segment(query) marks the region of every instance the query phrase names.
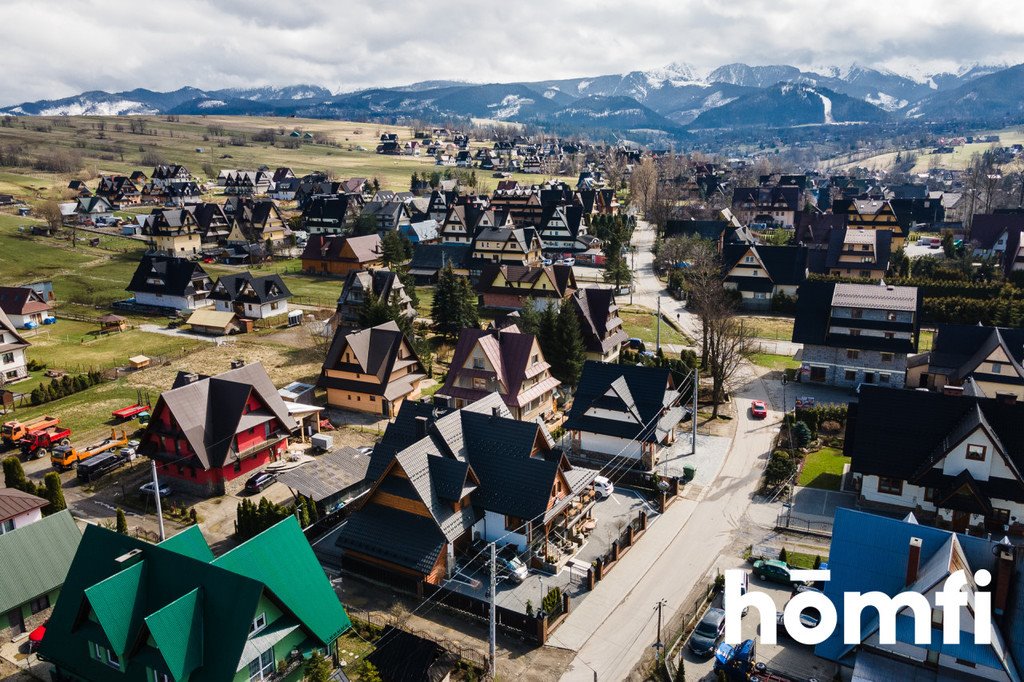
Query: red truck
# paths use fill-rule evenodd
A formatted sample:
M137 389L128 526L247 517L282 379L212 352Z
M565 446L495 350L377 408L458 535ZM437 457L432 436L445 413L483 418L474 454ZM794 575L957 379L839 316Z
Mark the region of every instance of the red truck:
M53 447L59 445L69 445L71 432L69 428L54 426L45 429L34 431L23 438L20 442L22 454L27 458L36 459L48 456Z

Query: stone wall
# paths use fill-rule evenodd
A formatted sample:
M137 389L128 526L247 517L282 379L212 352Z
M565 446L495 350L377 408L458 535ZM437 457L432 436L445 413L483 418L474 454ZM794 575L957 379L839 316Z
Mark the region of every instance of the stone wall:
M906 354L893 354L891 361L883 361L881 352L870 350L859 350L859 357L855 359L847 358L847 349L808 344L803 347L802 364L814 367L826 367L825 384L842 387L854 387L861 383L869 383L896 388L903 388L905 383L906 361ZM883 374L890 376L888 382L882 379ZM847 377L847 372L853 372L852 376Z

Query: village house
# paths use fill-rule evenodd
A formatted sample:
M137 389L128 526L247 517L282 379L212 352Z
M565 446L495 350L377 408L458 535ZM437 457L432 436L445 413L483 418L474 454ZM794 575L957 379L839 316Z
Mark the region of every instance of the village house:
M541 241L543 250L549 252L572 252L580 250L578 239L582 236L587 234L587 229L583 219L583 210L581 206L573 204L545 205L537 231Z
M516 419L530 421L539 417L546 418L555 412L554 391L561 383L550 374L550 365L545 360L537 340L533 335L520 332L516 325L501 329L463 329L460 333L446 380L436 395L453 399L455 407L461 407L493 393L498 393Z
M631 466L650 471L660 462L659 456L663 448L675 442L675 430L686 414L685 406L679 405L681 398L677 379L668 368L605 363L588 360L584 365L572 407L563 426L569 434L573 453L589 459L608 460L628 459Z
M215 248L226 241L231 231L231 223L222 206L211 202L203 202L189 208L197 224L200 234L202 247L204 251Z
M377 231L381 233L398 229L411 224L411 214L409 206L406 202L398 200L367 201L363 206L361 212L361 218L375 221Z
M396 414L405 400L417 400L420 395L420 384L426 376L426 371L408 339L395 322L389 322L358 331L337 330L325 359L318 385L327 391L327 406L374 414L389 418Z
M249 272L244 272L239 274L221 276L210 292L209 299L213 301L216 311L233 312L241 318L256 319L262 320L288 314L288 303L291 293L279 275L273 274L256 277Z
M208 297L213 284L200 264L183 258L143 255L131 281L126 289L133 294L136 304L144 306L177 310L192 310L213 304Z
M853 230L859 229L872 230L889 230L892 234L892 250L898 250L905 245L907 232L900 224L890 202L876 198L864 199L837 199L833 201L832 210L834 214L847 216L847 228Z
M874 230L854 229L839 227L831 231L826 255L824 272L829 275L848 278L869 279L880 282L888 271L892 245L892 231L883 229Z
M179 385L162 393L153 410L151 419L141 439L140 452L156 461L161 479L174 488L183 489L201 496L216 496L241 490L247 477L270 462L280 459L287 449L288 438L297 432L298 427L261 364L250 364L210 377L182 375Z
M0 489L0 517L14 513L27 520L8 530L0 530L0 575L5 576L0 582L0 635L6 642L20 637L46 622L59 598L82 535L69 510L63 510L45 517L40 517L39 507L48 504L44 499L6 489Z
M542 263L542 244L535 230L531 228L488 227L479 231L473 241L473 249L471 254L470 275L479 275L485 265L491 263L525 266L536 266Z
M266 194L272 185L272 179L269 173L263 170L255 171L229 171L223 180L224 193L237 195L248 196L260 194Z
M807 248L799 246L783 246L730 244L724 246L721 253L724 288L740 292L742 308L753 310L770 310L774 299L780 295L795 298L799 286L807 279Z
M840 507L836 511L829 562L830 579L824 583L824 595L835 604L838 620L831 636L814 647L815 655L844 667L836 676L856 680L984 680L1007 682L1019 679L1015 666L1021 651L1016 624L1020 615L1019 602L1013 596L1020 585L1019 568L1012 549L995 539L969 536L919 524L914 514L901 520ZM990 600L993 618L991 643L981 643L974 608L961 608L958 645L943 642L943 615L936 596L951 575L962 570L970 577L982 570L988 571L992 582L984 589L969 578L964 589L969 604L976 604L983 589ZM922 594L930 608L920 615L906 610L895 616L896 624L893 642L885 643L880 635L881 620L893 617L866 609L859 624L845 622L844 599L847 604L851 594L873 594L889 600L910 593ZM930 641L917 640L911 620L917 618L930 619ZM850 627L858 634L850 640L846 635Z
M0 385L25 379L29 376L25 354L25 350L30 344L17 332L15 327L4 311L0 308Z
M535 307L540 308L552 303L557 307L562 300L571 296L578 288L572 267L564 265L532 266L492 263L484 265L476 286L483 306L488 308L510 310L521 310L528 300L532 300Z
M316 235L310 237L301 257L303 271L312 274L344 276L355 270L382 268L382 256L381 239L378 234L355 237Z
M1011 394L1024 401L1024 330L1018 328L990 327L978 325L945 325L939 325L934 337L931 350L908 359L907 387L941 390L948 386L962 387L965 394L981 397L994 397Z
M770 227L793 228L796 214L802 210L801 191L797 186L777 186L775 187L750 187L736 188L733 193L732 212L743 224L762 223Z
M622 321L618 314L618 309L612 289L589 286L576 291L570 300L578 317L587 359L599 362L614 363L618 361L621 349L628 340Z
M95 194L118 206L126 206L140 204L142 196L138 187L127 176L101 176Z
M409 274L413 275L417 284L431 284L436 282L439 272L445 267L450 265L454 273L465 277L469 276L468 262L470 257L472 247L468 244L453 244L432 243L418 245L414 250L412 259L409 264Z
M337 545L344 553L345 570L376 576L381 569L398 578L412 579L421 591L424 583L438 585L456 572L456 553L466 550L475 539L500 541L541 560L560 553L555 540L580 525L594 499L591 486L597 471L574 467L557 448L543 423L516 420L500 396L491 394L454 411L423 403L407 402L374 451L367 477L375 482L338 535Z
M387 269L351 271L347 276L337 303L336 322L339 327L357 327L361 311L367 301L371 298L387 301L398 306L402 315L410 319L415 318L416 312L411 300L397 274Z
M184 166L177 164L165 164L161 165L157 165L150 176L150 181L159 184L169 184L177 182L188 182L194 180L191 172Z
M290 516L216 558L196 525L155 545L96 525L88 526L68 571L60 602L50 618L39 656L51 666L51 679L58 681L105 682L114 679L142 682L179 680L251 682L258 679L297 682L303 678L305 662L316 651L330 658L338 655L337 639L352 625L295 518Z
M847 420L844 454L851 457L851 483L859 493L861 505L893 511L913 511L918 519L960 532L1024 535L1024 447L1019 426L1024 415L1024 406L1012 393L989 399L965 395L954 389L942 392L912 391L866 387Z
M970 233L974 256L990 257L997 257L1004 273L1008 276L1017 271L1024 270L1024 241L1020 238L1024 229L1024 214L1016 213L997 213L993 214L977 214L973 216Z
M99 196L93 196L89 197L80 197L76 199L75 205L72 213L76 218L78 222L85 224L95 223L99 219L109 219L113 214L114 208L110 202L106 198Z
M42 508L48 504L47 499L12 488L0 488L0 535L4 534L38 521L42 518Z
M175 208L173 209L158 209L153 211L144 224L144 233L150 238L154 252L168 256L193 256L202 252L202 235L193 211L185 208Z
M310 198L303 209L302 217L304 229L311 235L325 234L329 235L340 234L351 226L355 216L359 214L360 204L347 195L318 195Z
M242 201L232 213L232 228L226 240L228 244L279 244L284 241L290 231L278 206L273 200L267 199Z
M917 288L866 284L856 284L808 281L799 288L792 342L804 344L799 380L855 388L862 384L878 384L900 388L904 386L908 355L917 351L920 325L919 314L921 297Z
M29 328L37 326L54 317L52 313L52 306L44 297L28 286L23 287L0 287L0 308L7 316L13 325L18 328Z

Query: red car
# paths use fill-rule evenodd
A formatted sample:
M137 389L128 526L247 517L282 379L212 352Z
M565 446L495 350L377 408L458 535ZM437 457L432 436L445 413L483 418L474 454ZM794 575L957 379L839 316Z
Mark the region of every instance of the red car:
M761 400L752 401L750 409L752 418L763 419L767 417L767 407L765 402Z
M46 625L48 624L48 620L41 625L34 629L29 635L28 641L29 653L34 652L39 646L45 634Z

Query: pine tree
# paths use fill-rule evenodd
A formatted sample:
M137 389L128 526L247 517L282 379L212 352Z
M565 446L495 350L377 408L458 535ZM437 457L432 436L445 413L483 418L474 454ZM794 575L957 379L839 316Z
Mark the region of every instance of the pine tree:
M518 325L519 329L524 333L538 335L540 324L540 314L532 297L528 297L523 303L522 309L520 311L520 317Z
M125 513L119 506L116 510L116 532L123 535L127 535L129 531Z
M553 303L549 302L540 312L539 317L538 329L536 335L542 351L546 359L553 358L556 354L555 342L557 334L557 330L558 314Z
M10 456L3 460L2 465L5 487L15 489L24 492L35 493L35 486L27 478L25 474L21 463L16 456Z
M49 472L44 477L44 484L45 488L44 497L49 501L49 505L44 508L44 515L49 515L67 509L67 505L64 497L60 475L56 472Z
M553 356L544 355L546 360L552 364L552 374L564 384L571 387L575 387L579 380L586 357L586 352L579 326L579 321L572 303L563 299L556 321L555 339L553 345L555 349Z
M406 250L403 244L403 239L396 230L387 230L381 241L381 261L390 269L394 270L396 266L402 263L406 260Z
M318 651L314 651L304 668L303 680L306 682L330 682L333 667L331 660Z
M436 331L449 338L455 338L463 328L474 327L479 323L476 295L466 278L456 275L450 263L446 263L439 276L435 290L431 313Z

